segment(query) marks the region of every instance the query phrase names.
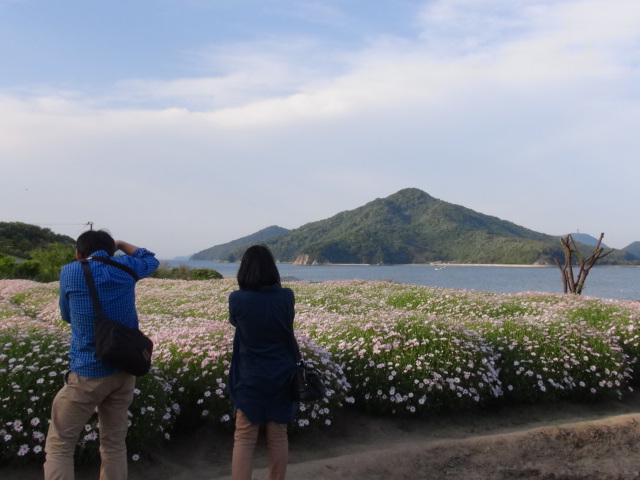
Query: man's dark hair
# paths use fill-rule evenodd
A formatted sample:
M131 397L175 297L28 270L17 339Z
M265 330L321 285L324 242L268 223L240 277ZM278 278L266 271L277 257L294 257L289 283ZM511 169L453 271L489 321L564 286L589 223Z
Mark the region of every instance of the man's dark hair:
M280 275L271 252L265 245L255 245L248 248L243 255L237 275L237 279L240 289L245 290L258 290L262 287L269 286L281 283Z
M103 250L110 256L114 255L116 251L116 245L114 240L108 231L103 229L101 230L94 230L86 231L78 237L76 244L76 249L82 258L86 258L96 251Z

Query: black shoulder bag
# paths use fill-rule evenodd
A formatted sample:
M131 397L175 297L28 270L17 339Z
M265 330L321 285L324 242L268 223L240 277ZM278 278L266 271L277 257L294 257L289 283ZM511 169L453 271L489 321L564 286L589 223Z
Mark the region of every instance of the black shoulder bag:
M142 376L149 371L151 364L151 356L153 348L153 342L138 329L129 327L119 322L105 317L88 261L83 259L81 262L87 286L92 300L95 317L94 322L94 330L96 355L103 361L111 364L135 376ZM135 280L139 280L138 276L128 267L119 263L103 257L90 257L90 258L113 266L129 273Z
M291 394L293 399L297 401L311 401L321 399L325 397L325 388L321 377L321 373L316 369L310 366L306 365L301 355L300 349L292 330L291 335L292 346L296 355L297 362L295 370L291 378Z

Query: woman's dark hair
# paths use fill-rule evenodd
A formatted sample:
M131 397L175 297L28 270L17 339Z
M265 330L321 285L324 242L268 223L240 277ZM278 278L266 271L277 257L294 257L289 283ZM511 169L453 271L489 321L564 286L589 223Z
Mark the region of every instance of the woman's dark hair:
M76 249L82 258L86 258L98 250L104 250L109 256L113 256L116 251L116 245L114 240L108 231L102 229L102 230L95 230L86 231L78 237L76 244Z
M259 290L261 287L281 284L280 276L273 256L270 250L265 245L255 245L248 248L243 255L237 275L237 279L240 289L245 290Z

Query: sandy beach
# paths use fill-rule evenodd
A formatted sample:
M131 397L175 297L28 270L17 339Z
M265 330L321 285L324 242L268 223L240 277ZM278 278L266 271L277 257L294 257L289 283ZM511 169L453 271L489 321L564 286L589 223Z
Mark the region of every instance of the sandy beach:
M293 480L406 479L640 479L640 394L632 394L622 401L582 404L565 402L549 405L528 405L425 418L383 418L347 411L330 427L291 436L288 478ZM230 479L231 431L207 424L193 433L177 435L162 447L139 461L130 463L130 480L173 480ZM33 480L42 478L40 466L23 468L0 468L0 477L4 480ZM266 479L266 448L260 443L256 452L254 479ZM78 469L76 479L98 479L97 467Z

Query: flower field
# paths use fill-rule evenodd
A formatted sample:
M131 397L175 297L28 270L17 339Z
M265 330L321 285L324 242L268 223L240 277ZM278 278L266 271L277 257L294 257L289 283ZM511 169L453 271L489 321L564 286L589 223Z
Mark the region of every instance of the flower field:
M315 284L303 282L286 283L296 294L296 332L304 358L324 373L328 396L321 401L301 405L299 416L291 429L313 434L313 427L331 428L332 419L343 409L355 408L383 415L428 415L505 403L549 402L561 399L591 401L620 396L640 383L640 302L599 300L587 297L533 293L507 295L378 282L346 281ZM136 393L130 412L130 426L127 441L130 458L134 461L159 442L170 441L171 434L208 421L232 429L232 405L225 390L234 330L228 322L227 296L237 285L234 279L198 281L145 279L136 286L141 329L155 340L153 372L138 379ZM62 385L63 373L67 370L69 327L60 319L57 307L58 285L19 280L0 280L0 463L42 461L51 401ZM79 462L97 460L99 426L93 417L80 438L76 457Z

